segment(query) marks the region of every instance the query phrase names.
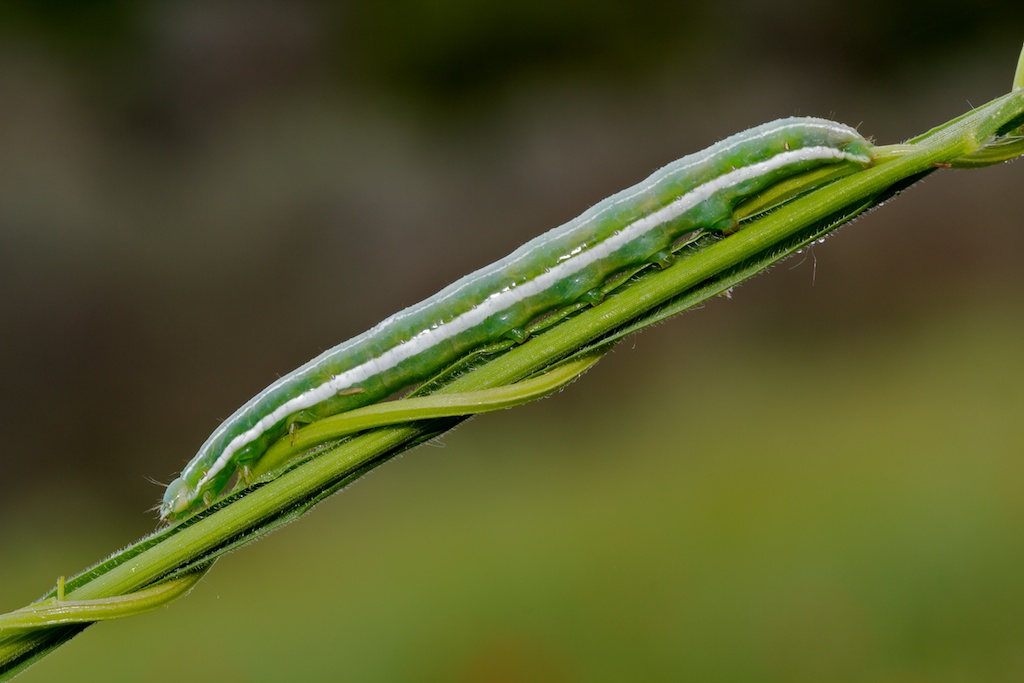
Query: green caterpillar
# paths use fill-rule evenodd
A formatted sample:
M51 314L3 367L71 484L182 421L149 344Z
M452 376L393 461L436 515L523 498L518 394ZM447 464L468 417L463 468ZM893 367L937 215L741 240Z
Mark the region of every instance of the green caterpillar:
M531 240L506 257L459 280L424 301L392 315L368 331L330 349L267 387L237 410L214 431L177 478L168 487L159 510L164 520L180 519L223 492L236 472L246 473L273 442L287 433L292 424L309 422L382 400L397 391L430 377L469 351L505 336L521 337L524 326L539 316L581 300L599 301L598 288L617 272L647 263L670 264L672 243L695 230L726 232L736 227L732 211L739 202L791 175L825 164L846 163L870 165L872 145L848 126L817 118L788 118L754 127L665 166L641 182L606 199L574 219Z

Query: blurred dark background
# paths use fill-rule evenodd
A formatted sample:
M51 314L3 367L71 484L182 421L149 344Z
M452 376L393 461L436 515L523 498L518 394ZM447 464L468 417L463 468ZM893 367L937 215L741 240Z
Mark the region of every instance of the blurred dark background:
M793 114L833 117L884 143L900 141L1007 91L1024 34L1021 2L704 3L399 0L390 3L7 0L0 10L0 610L13 609L153 527L162 482L171 479L220 420L275 377L673 160L745 127ZM226 680L275 680L301 663L362 680L1019 680L1024 674L1020 540L1024 511L1020 503L1024 230L1018 205L1024 165L967 172L944 172L725 299L637 337L554 401L474 421L443 440L446 449L420 448L326 505L308 520L226 560L186 602L128 624L98 626L24 679L164 680L185 662Z

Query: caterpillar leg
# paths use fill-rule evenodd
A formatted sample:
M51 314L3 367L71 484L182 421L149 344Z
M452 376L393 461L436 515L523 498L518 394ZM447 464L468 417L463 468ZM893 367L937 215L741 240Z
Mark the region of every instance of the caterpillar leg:
M579 299L579 301L592 305L598 305L604 298L604 292L598 288L594 288L584 293Z
M518 344L524 343L529 336L529 331L523 327L517 327L508 331L506 334Z
M725 236L735 233L739 228L739 223L731 214L729 217L722 219L715 223L709 228L709 232L718 232Z
M316 421L320 417L310 411L305 410L292 414L287 420L287 431L290 439L290 443L294 446L294 436L297 430L304 426ZM364 390L360 388L359 389L345 390L337 393L340 395L345 395L353 393L359 393Z
M649 262L657 265L662 269L668 268L670 266L675 262L677 257L670 250L660 250L649 257Z

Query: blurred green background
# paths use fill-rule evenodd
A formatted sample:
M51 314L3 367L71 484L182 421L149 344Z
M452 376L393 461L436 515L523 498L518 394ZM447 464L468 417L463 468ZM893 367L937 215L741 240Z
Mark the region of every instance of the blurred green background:
M7 0L0 13L0 612L21 606L72 574L152 529L161 491L220 419L275 377L674 159L745 127L786 115L821 115L852 124L881 143L898 142L1007 91L1024 33L1021 2L700 3L401 0L391 3ZM569 390L539 404L482 418L387 465L298 523L227 558L183 601L149 615L94 627L23 676L25 681L304 680L409 681L1018 681L1024 679L1023 421L1024 235L1019 204L1024 164L940 174L821 245L709 306L631 339Z

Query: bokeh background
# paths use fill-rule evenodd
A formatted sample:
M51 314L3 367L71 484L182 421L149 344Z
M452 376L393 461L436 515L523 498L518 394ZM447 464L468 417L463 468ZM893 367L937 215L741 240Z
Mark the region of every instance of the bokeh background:
M786 115L821 115L852 124L881 143L898 142L1007 91L1024 33L1021 2L749 2L396 0L392 2L6 0L0 7L0 611L12 610L153 528L161 489L225 415L275 377L674 159L748 126ZM224 559L186 600L145 616L94 627L23 676L25 681L304 680L413 681L1018 681L1024 679L1024 497L1024 427L1022 163L969 172L944 172L735 293L632 339L556 399L479 419L385 466L282 532Z

